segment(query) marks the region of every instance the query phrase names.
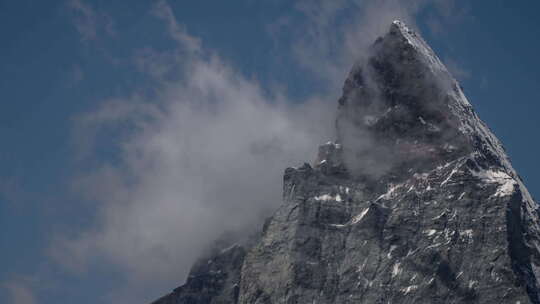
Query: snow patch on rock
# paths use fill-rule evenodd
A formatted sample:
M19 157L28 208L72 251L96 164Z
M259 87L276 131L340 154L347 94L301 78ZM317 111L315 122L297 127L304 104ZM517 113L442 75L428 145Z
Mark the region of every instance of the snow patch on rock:
M491 183L495 183L499 185L496 192L495 192L494 196L498 197L502 197L510 195L514 192L515 185L517 185L516 180L506 173L502 171L488 170L483 170L479 171L471 171L474 176L486 182Z
M437 231L433 229L426 229L428 230L425 230L422 232L428 236L431 236L435 234Z
M399 289L405 294L407 294L417 289L418 289L419 286L417 285L413 285L409 286L405 288Z
M342 199L340 195L338 194L337 194L334 196L333 196L329 194L325 194L314 197L314 199L317 201L333 201L342 202Z
M352 223L353 224L355 224L361 221L367 213L369 211L369 207L364 210L358 215L353 218Z
M400 265L401 267L401 263L397 263L393 265L392 272L392 278L393 278L400 274L402 270L401 271Z

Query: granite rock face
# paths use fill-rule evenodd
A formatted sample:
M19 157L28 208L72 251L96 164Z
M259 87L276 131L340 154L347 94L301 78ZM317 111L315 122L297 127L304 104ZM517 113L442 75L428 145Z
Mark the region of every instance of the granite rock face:
M219 250L214 250L207 255L201 258L193 265L189 276L185 284L177 288L171 293L154 302L161 304L194 303L193 304L203 303L222 304L237 303L239 294L239 284L242 266L246 253L246 249L242 246L234 244Z
M386 35L375 42L367 59L354 66L346 82L339 102L336 123L338 138L320 147L316 163L285 169L282 206L264 224L262 233L254 241L217 251L194 266L186 284L153 304L254 303L499 303L539 304L540 229L538 208L510 163L501 144L474 112L459 86L426 43L400 21L395 21Z

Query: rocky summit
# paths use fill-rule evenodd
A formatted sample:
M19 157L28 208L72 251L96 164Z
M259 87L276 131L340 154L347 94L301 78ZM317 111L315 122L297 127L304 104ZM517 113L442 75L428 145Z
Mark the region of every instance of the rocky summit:
M154 304L350 303L510 303L515 304L540 303L540 232L538 207L513 168L500 142L479 118L466 98L457 82L422 38L399 21L394 21L385 35L374 42L367 55L354 66L345 82L336 120L337 140L322 145L315 163L284 170L283 205L264 223L261 233L244 242L216 249L195 264L185 284L158 300Z

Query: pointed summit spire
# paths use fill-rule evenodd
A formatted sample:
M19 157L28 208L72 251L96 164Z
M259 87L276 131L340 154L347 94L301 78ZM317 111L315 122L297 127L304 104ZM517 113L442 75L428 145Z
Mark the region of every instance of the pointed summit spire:
M398 21L393 22L388 33L375 42L368 57L353 68L344 86L336 123L340 143L329 142L321 147L316 165L285 169L283 183L283 205L264 223L261 233L245 244L222 250L208 258L202 258L193 269L186 284L153 304L208 303L254 304L271 303L523 303L540 304L540 211L510 164L500 143L475 113L455 80L421 37Z
M444 76L440 74L448 74L445 76L449 76L449 72L439 58L435 54L435 53L431 48L422 38L422 37L412 30L403 22L399 20L394 20L391 25L388 36L397 36L401 37L401 41L409 45L413 48L416 53L418 59L424 60L427 65L432 69L434 73L438 74L439 77Z
M373 176L377 178L387 175L404 177L413 172L428 170L463 156L475 154L480 163L485 166L497 166L514 176L513 170L508 161L501 144L478 117L463 93L458 83L450 74L442 62L422 38L400 21L396 20L391 24L388 32L373 44L366 59L355 65L345 83L342 96L339 101L338 117L336 121L338 140L343 146L344 164L355 174Z

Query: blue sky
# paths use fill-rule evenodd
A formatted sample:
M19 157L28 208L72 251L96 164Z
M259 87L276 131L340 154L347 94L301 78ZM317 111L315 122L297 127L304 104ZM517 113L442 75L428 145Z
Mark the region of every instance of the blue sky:
M246 214L263 214L274 208L279 196L281 173L285 166L313 159L317 143L331 138L332 112L348 69L366 42L393 18L401 18L418 29L459 80L477 112L504 144L513 164L534 196L540 195L540 172L537 157L540 145L535 136L540 129L537 115L540 111L540 22L535 14L540 8L536 1L420 1L408 7L398 1L287 1L283 0L195 1L37 1L0 1L1 38L0 59L0 135L4 142L0 160L0 303L145 303L180 284L194 256L220 231L258 220L256 215L245 221Z

